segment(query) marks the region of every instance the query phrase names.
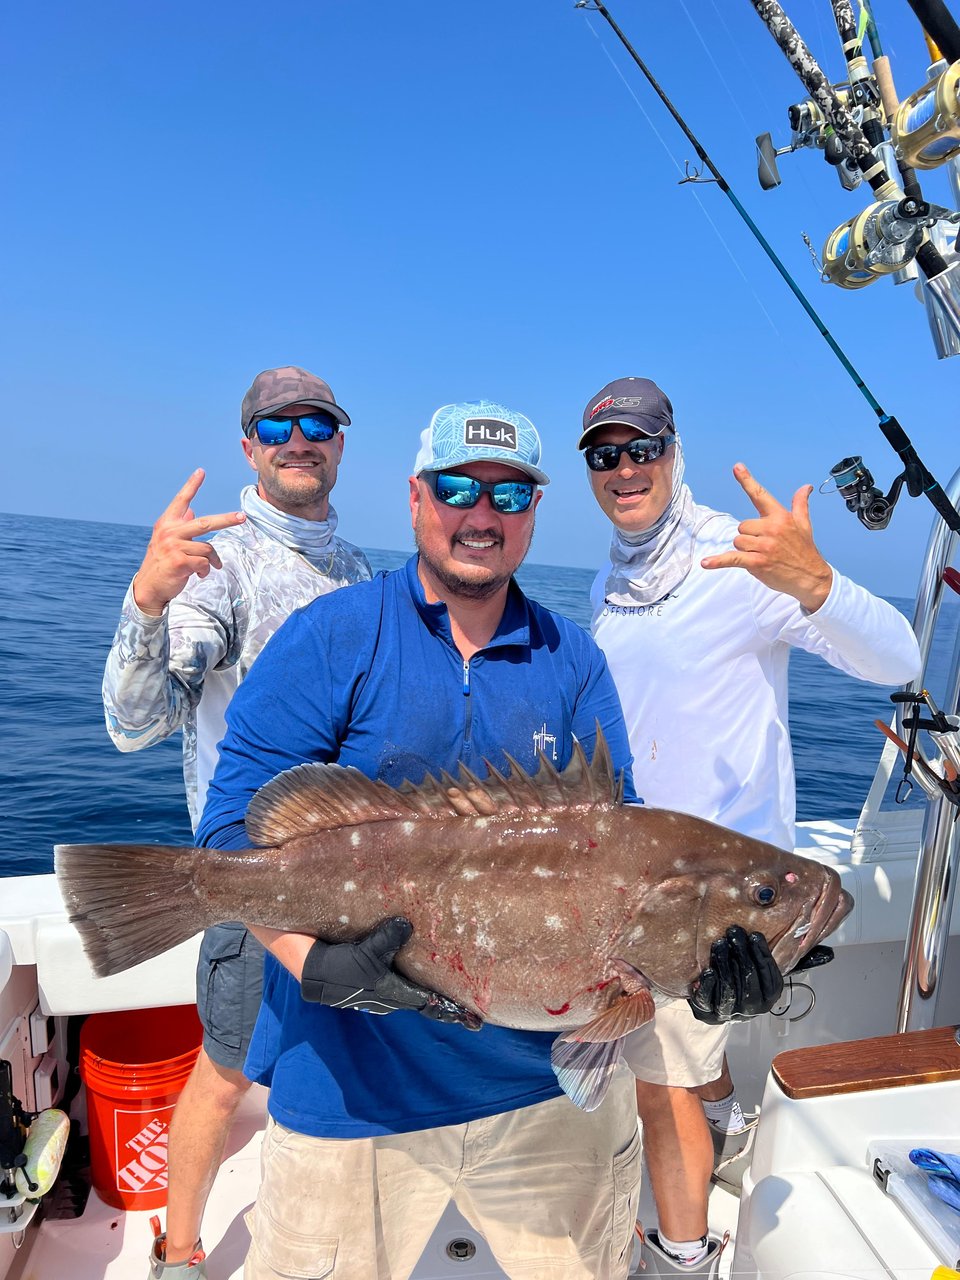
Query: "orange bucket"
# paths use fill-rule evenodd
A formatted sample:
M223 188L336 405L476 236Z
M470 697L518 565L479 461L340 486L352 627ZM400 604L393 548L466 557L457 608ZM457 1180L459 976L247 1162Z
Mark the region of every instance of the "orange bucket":
M86 1087L89 1129L92 1184L101 1198L112 1207L138 1210L163 1207L167 1194L167 1137L174 1106L194 1066L202 1039L202 1028L193 1005L95 1014L88 1017L80 1033L80 1073Z

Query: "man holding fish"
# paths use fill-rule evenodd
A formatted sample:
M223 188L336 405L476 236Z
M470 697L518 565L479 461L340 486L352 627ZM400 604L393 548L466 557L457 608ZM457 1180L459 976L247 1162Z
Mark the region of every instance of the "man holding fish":
M293 610L323 594L372 576L364 553L337 535L337 515L328 498L337 478L349 418L325 381L296 366L261 371L247 392L241 407L242 446L258 482L242 490L240 511L197 517L191 507L205 478L202 469L194 472L155 525L145 557L124 600L119 626L105 667L103 696L108 731L120 751L142 750L182 728L184 781L191 822L196 827L215 765L228 701L269 638ZM170 1130L167 1232L153 1242L149 1275L171 1280L181 1275L200 1279L205 1273L199 1240L201 1218L234 1114L250 1083L241 1071L260 1002L263 950L240 924L220 924L206 933L198 966L198 1007L205 1032L198 1063L180 1099Z
M813 540L808 505L812 485L798 490L788 511L738 462L733 472L757 512L744 522L696 504L683 481L683 451L670 400L653 381L634 377L614 380L592 397L584 412L580 440L592 493L614 527L609 563L599 572L593 588L593 634L605 653L621 697L633 752L635 782L646 803L696 815L791 851L795 842L795 782L787 713L787 662L791 645L815 653L846 673L881 684L903 685L920 673L919 647L908 623L893 607L842 576L822 558ZM701 1010L697 1021L687 1001L676 1001L626 1041L625 1057L635 1072L646 1159L658 1210L659 1230L646 1234L643 1276L716 1276L720 1244L707 1236L707 1195L715 1160L733 1161L749 1136L724 1059L728 1010Z
M639 1175L639 1147L629 1078L621 1071L598 1111L582 1113L561 1094L550 1065L551 1035L487 1025L478 1036L436 1017L429 994L400 981L390 962L411 931L404 920L389 920L360 942L329 946L304 933L256 929L277 959L268 959L263 1008L246 1066L253 1078L271 1085L261 1193L249 1220L253 1242L244 1273L248 1280L291 1274L403 1277L411 1272L451 1195L484 1236L507 1272L529 1276L624 1277L628 1266ZM251 843L243 825L252 797L281 770L310 761L336 761L393 786L465 764L483 777L487 760L509 773L508 753L528 770L536 766L538 747L562 770L578 740L591 755L601 728L617 772L628 770L629 756L618 700L601 654L581 629L527 599L512 578L528 549L546 476L540 468L540 439L528 418L495 403L445 405L424 432L409 489L418 552L403 569L309 605L279 631L236 696L198 835L206 844L239 849ZM342 864L346 928L390 913L364 899L370 864L394 891L390 854L376 822L351 829L351 861ZM490 865L479 860L449 887L445 914L465 911L477 879L497 893ZM282 821L295 824L309 798L292 793ZM480 1023L451 1006L450 1022ZM458 927L471 933L477 912L471 909ZM390 1015L359 1017L343 1007ZM461 967L470 967L465 937Z

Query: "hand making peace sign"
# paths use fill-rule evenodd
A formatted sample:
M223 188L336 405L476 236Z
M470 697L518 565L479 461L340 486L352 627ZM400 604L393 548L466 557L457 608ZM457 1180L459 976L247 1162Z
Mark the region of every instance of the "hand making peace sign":
M223 568L220 559L213 545L200 539L202 535L240 524L247 518L241 511L196 518L190 505L202 484L205 474L204 469L196 469L152 528L153 533L142 564L135 577L133 587L134 599L143 613L160 616L166 604L181 592L192 575L206 577L211 568Z
M826 599L832 583L832 571L815 546L808 508L813 485L805 485L797 489L789 511L755 479L744 464L738 462L733 469L734 475L757 510L759 517L743 520L733 541L734 550L704 558L701 562L704 569L738 567L745 569L769 588L793 596L809 612L819 609Z

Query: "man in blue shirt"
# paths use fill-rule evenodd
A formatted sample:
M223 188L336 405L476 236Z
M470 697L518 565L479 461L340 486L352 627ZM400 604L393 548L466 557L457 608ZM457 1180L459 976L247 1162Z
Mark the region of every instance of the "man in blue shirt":
M628 1269L639 1178L639 1149L631 1078L620 1073L596 1112L580 1112L560 1091L550 1065L551 1035L486 1025L478 1035L439 1019L436 1003L402 981L389 964L406 935L389 922L358 943L329 946L301 934L256 930L269 949L263 1005L247 1062L247 1074L271 1087L260 1196L248 1219L253 1239L245 1280L270 1280L293 1274L405 1280L448 1203L452 1197L510 1275L622 1280ZM243 820L253 794L280 771L305 762L338 762L393 785L456 769L460 761L484 777L487 760L505 771L508 754L533 771L540 749L562 770L577 739L592 756L599 723L632 799L629 750L619 703L602 655L582 629L526 598L512 577L529 548L542 484L539 436L526 416L488 402L444 406L423 433L409 489L418 552L403 569L316 602L295 614L269 644L230 706L227 733L198 834L202 843L226 848L246 846Z

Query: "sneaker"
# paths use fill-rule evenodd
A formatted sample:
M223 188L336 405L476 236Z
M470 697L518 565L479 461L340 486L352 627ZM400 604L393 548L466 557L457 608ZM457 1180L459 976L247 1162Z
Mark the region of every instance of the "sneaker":
M208 1280L204 1261L205 1255L202 1246L202 1242L198 1241L196 1249L188 1260L175 1263L167 1263L164 1259L166 1233L161 1231L159 1218L154 1216L149 1220L154 1237L149 1256L150 1267L147 1280Z
M734 1133L725 1133L709 1125L714 1148L714 1170L711 1181L736 1196L740 1195L743 1175L750 1163L752 1156L752 1148L758 1126L759 1114L753 1113L745 1117L746 1125L744 1129Z

